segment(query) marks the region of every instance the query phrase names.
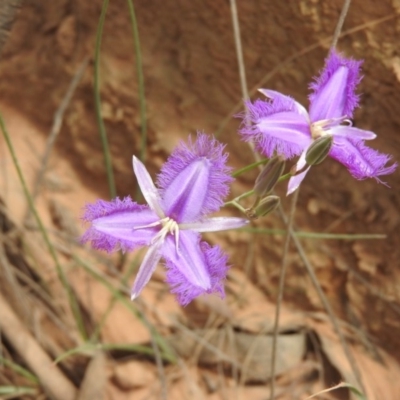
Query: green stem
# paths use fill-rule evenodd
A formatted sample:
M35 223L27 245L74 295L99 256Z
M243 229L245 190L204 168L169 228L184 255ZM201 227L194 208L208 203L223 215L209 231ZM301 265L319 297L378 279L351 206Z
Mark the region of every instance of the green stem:
M229 201L229 205L236 207L237 209L245 214L246 214L246 209L239 204L239 203L235 201L231 201L230 203Z
M242 199L250 196L254 194L254 190L250 190L250 191L244 193L230 201L226 202L225 202L223 206L227 206L232 205L236 207L237 207L235 203L237 203Z
M254 194L254 189L251 190L246 192L227 202L225 202L223 206L233 206L237 208L242 209L242 208L238 203L241 199L246 198ZM292 175L290 172L286 174L281 176L278 180L278 182L280 182L289 179ZM258 162L250 165L239 170L231 176L236 176L238 175L233 175L243 170L248 167L258 165L263 162L266 162L266 160L262 160L262 162Z
M96 35L95 57L94 68L94 89L95 105L96 117L103 149L105 165L111 199L116 197L116 189L112 166L111 156L107 136L105 125L102 117L101 110L100 87L100 53L101 43L106 13L108 6L109 0L103 0L103 3L100 17Z
M258 161L249 165L244 167L237 170L232 173L232 177L236 178L237 177L244 173L253 169L259 166L260 165L266 164L269 160L270 159L265 159Z
M301 231L295 231L294 236L311 239L336 240L369 240L386 239L388 235L382 234L362 234L330 233L307 232ZM281 229L270 229L260 228L246 227L244 228L240 228L240 230L245 232L254 233L274 235L286 235L287 230Z
M106 343L95 343L97 344L89 343L85 343L84 345L74 348L68 350L62 354L57 357L54 361L56 365L71 356L77 354L91 354L96 351L101 350L106 351L110 351L117 350L134 352L141 355L154 355L153 350L149 347L144 345L130 344ZM171 362L168 356L164 359Z
M281 182L285 180L289 179L293 176L289 171L289 173L282 175L278 180L278 182Z
M224 203L223 207L230 206L232 206L236 208L242 212L247 215L246 210L246 209L239 204L239 201L243 199L251 196L255 193L254 189L244 193L229 201ZM241 173L251 169L258 165L259 165L268 161L268 159L258 162L254 163L235 172L232 176L237 176ZM286 174L281 176L278 181L279 182L283 181L290 178L292 175L290 172ZM251 208L255 208L258 204L258 202L262 199L257 199L253 207Z

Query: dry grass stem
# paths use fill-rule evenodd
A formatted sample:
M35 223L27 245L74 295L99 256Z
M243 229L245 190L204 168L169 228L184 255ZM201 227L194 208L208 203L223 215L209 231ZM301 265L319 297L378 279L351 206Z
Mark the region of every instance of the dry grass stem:
M287 261L291 236L289 232L291 232L294 221L294 219L299 193L299 188L294 194L291 201L291 207L289 216L288 220L286 224L288 232L286 238L284 246L281 268L279 279L278 290L278 295L276 303L275 320L274 319L273 336L272 350L271 361L271 386L270 399L273 400L275 395L275 371L276 359L277 343L279 327L280 310L283 298L285 279L287 267Z
M357 382L361 390L365 392L364 386L362 380L360 371L353 354L350 348L347 343L346 339L341 330L339 324L331 306L327 298L324 293L312 266L308 259L302 246L299 240L294 233L292 229L288 229L291 236L298 252L306 268L307 272L310 277L319 297L324 308L328 314L329 318L331 321L335 331L339 338L342 347L348 360Z
M59 400L74 400L76 395L76 389L73 384L69 381L55 365L48 355L42 348L26 328L10 307L4 298L0 293L0 328L4 336L27 365L38 378L41 384L50 397Z
M0 55L3 48L3 46L8 36L12 26L14 19L22 1L23 0L2 0L0 3Z
M41 161L41 165L34 184L32 192L32 200L35 201L41 187L47 167L50 156L56 139L61 129L64 115L72 99L74 93L85 71L89 61L89 57L86 57L80 65L72 79L66 93L54 115L53 122L48 138L44 154ZM30 210L28 206L24 221L27 222L30 215Z
M344 3L342 7L341 11L333 37L331 47L333 49L336 47L338 39L339 39L342 28L351 3L351 0L344 0Z

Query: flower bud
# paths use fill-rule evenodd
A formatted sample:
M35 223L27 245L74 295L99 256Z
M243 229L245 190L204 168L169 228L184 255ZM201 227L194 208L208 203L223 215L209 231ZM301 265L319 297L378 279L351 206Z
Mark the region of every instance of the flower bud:
M247 210L247 216L251 219L255 219L262 216L266 216L268 214L272 212L278 207L280 203L280 199L278 196L273 195L269 196L268 196L261 200L259 204L257 205L255 209L253 208Z
M255 182L254 189L255 194L260 197L264 196L272 190L284 171L285 165L285 160L281 157L278 156L271 159L265 166L258 176Z
M308 165L317 165L321 163L328 155L333 143L333 139L332 135L325 135L315 140L311 145L308 150L306 154L306 161Z

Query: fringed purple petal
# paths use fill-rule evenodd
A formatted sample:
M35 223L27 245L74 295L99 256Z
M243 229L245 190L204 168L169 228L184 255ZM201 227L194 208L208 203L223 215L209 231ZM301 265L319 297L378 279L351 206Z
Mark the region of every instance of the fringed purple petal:
M387 175L393 173L397 167L397 162L387 167L387 163L391 160L391 156L379 152L365 145L363 141L358 141L342 138L344 137L334 137L334 141L329 155L344 165L354 178L361 180L368 178L375 178L378 182L383 183L378 177L383 175Z
M150 224L158 220L157 215L146 206L138 204L132 201L130 197L126 197L125 199L121 200L117 198L109 202L101 200L96 201L94 204L87 204L84 209L83 221L90 223L90 226L81 238L81 243L91 242L92 247L109 252L120 249L126 251L148 244L157 232L155 228L137 229L134 228Z
M277 92L273 92L273 98L269 101L256 100L253 104L247 100L246 105L251 124L246 124L246 116L242 115L244 119L242 126L239 132L244 140L253 142L257 150L262 154L268 157L272 157L275 153L286 158L290 158L301 153L309 144L311 140L309 125L307 117L299 108L297 104L292 98L282 95Z
M94 219L109 215L118 212L123 211L134 212L139 211L148 210L148 206L139 204L135 202L128 196L121 200L122 199L117 198L111 201L98 200L92 204L86 204L84 207L84 211L83 215L81 219L86 222L92 222Z
M207 242L200 242L200 237L197 235L197 240L191 242L189 255L181 254L181 257L166 257L167 276L166 281L171 287L171 292L175 294L180 304L184 306L200 295L205 294L217 293L222 298L225 296L224 285L228 268L227 263L227 255L223 253L219 246L211 247ZM201 268L208 278L208 285L199 285L196 279L188 278L188 269ZM184 249L180 248L181 253Z
M188 168L192 168L197 171L198 166L201 165L205 167L204 172L208 174L207 179L201 178L197 172L193 175L197 176L192 183L195 187L193 193L200 194L200 190L205 194L199 199L191 212L186 208L187 211L180 213L183 218L193 218L193 214L197 214L197 218L210 213L217 211L221 208L224 198L229 194L229 184L234 180L230 175L231 169L226 164L228 153L224 153L224 146L214 138L202 133L198 133L194 142L189 138L189 144L182 143L174 150L162 168L157 180L161 195L165 202L171 204L171 200L165 198L171 195L172 187L177 188L181 178L190 175L188 172L183 172ZM181 218L179 222L193 222L193 220L187 220ZM178 212L178 207L173 209Z
M205 201L207 199L210 175L212 166L209 160L204 157L190 163L187 167L180 172L163 193L163 208L168 216L172 218L178 223L196 221L202 215Z
M204 262L204 258L202 254L199 250L199 244L201 237L198 233L191 231L180 231L179 236L178 248L174 237L170 235L166 239L162 250L164 259L173 263L176 264L187 281L192 285L206 290L210 288L210 278Z
M262 89L258 89L258 91L268 98L272 100L281 98L283 102L284 100L285 102L285 97L287 100L287 98L293 101L296 109L300 114L304 115L307 120L308 120L308 112L303 105L299 103L293 99L289 96L284 95L277 91L272 90L268 89L264 89L260 88Z
M355 94L355 90L361 79L360 74L360 67L363 61L356 61L350 58L344 58L334 50L332 50L325 62L325 66L320 75L309 87L314 91L309 95L310 103L310 117L312 122L346 116L351 119L354 109L358 106L359 96Z

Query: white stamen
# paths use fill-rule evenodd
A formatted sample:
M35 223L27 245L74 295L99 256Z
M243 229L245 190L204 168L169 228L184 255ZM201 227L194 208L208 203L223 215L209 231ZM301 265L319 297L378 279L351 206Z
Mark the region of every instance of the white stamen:
M352 124L350 120L345 117L337 117L339 118L334 118L321 120L310 124L310 128L312 137L315 140L323 136L325 136L331 134L331 129L329 129L333 126L339 125L344 122L347 126L352 126Z
M149 228L157 226L162 225L162 229L151 239L151 245L158 241L164 241L166 236L170 233L175 237L175 244L177 253L179 254L179 226L177 222L169 217L166 217L160 220L153 223L147 224L148 225L137 226L133 228L135 230Z
M157 221L153 223L145 225L139 226L134 227L133 230L143 229L151 227L154 227L162 224L163 222L163 220L158 220L160 221Z
M177 223L175 229L174 235L175 233L175 238L176 250L178 255L180 254L179 247L179 226Z

